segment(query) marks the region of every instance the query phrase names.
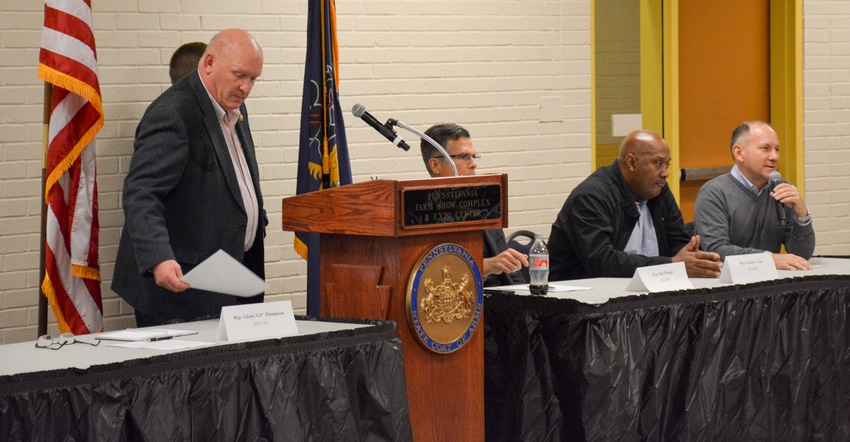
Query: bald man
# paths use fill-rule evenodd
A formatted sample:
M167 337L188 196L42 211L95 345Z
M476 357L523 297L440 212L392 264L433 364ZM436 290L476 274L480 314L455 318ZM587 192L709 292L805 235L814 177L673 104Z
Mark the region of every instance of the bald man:
M681 213L666 181L669 175L670 151L665 141L657 133L641 130L627 135L621 145L617 160L609 166L598 169L571 192L552 227L548 244L550 253L550 281L598 277L632 277L638 267L684 261L689 277L719 277L721 265L719 254L699 251L699 236L689 237L685 231Z
M147 108L137 128L132 158L124 184L123 203L125 219L116 260L112 289L135 309L137 326L148 326L218 317L222 306L263 301L263 294L250 298L241 298L193 289L180 278L220 248L260 276L264 278L263 206L257 162L244 102L263 68L263 53L255 38L241 29L227 29L213 37L198 64L198 69L168 89Z

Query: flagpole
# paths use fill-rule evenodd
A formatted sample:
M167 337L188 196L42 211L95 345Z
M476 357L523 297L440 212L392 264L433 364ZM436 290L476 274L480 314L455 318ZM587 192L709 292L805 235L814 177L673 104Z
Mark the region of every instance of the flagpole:
M52 84L44 81L43 130L42 157L41 192L39 198L41 202L40 239L40 263L38 285L38 318L37 337L47 334L47 299L42 287L42 283L45 279L46 271L45 265L46 261L46 237L47 203L45 198L46 192L47 166L47 156L49 144L49 134L50 108L52 97Z

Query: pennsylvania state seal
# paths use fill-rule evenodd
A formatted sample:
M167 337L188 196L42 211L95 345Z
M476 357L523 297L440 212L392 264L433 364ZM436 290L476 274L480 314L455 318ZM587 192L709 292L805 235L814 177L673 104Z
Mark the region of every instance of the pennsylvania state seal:
M409 280L407 295L407 313L410 325L421 344L433 352L445 354L454 352L464 345L474 333L481 317L483 302L483 290L480 272L474 260L467 250L456 244L445 243L436 246L423 255L414 269Z

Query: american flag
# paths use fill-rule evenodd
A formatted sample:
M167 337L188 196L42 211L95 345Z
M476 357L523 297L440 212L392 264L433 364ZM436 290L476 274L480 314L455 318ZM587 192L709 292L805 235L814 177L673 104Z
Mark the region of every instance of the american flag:
M98 232L95 136L105 122L98 78L97 58L92 25L92 12L90 0L46 0L44 24L37 76L53 86L49 106L49 123L46 133L46 152L45 156L47 220L44 229L47 243L44 281L41 288L50 303L61 333L87 334L103 329L98 250Z

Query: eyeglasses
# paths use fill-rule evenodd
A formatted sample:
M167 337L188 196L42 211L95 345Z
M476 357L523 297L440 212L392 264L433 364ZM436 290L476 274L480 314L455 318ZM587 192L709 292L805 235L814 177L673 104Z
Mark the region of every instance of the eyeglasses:
M100 341L93 343L82 341L77 341L73 333L64 333L55 338L49 335L43 335L38 338L35 344L35 348L44 348L54 350L58 350L66 345L69 345L79 343L95 346L99 346Z
M467 162L473 159L477 160L481 158L481 154L479 154L460 153L462 154L448 155L452 158L459 159L459 160Z

